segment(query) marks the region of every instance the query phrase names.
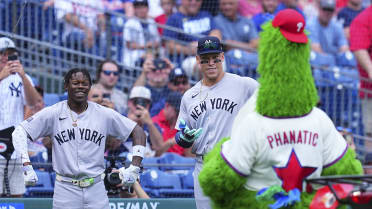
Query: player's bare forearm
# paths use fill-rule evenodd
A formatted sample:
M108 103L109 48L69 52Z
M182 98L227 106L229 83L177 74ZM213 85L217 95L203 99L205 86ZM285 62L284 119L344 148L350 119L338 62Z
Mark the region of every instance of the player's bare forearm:
M133 138L133 146L140 145L145 147L146 145L146 136L142 128L138 125L136 125L131 134ZM142 159L142 157L137 156L133 156L132 163L132 164L136 166L140 166Z

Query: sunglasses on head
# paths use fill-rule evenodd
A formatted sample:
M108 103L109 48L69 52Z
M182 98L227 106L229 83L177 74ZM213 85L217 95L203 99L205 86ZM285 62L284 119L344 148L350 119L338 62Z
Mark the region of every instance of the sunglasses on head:
M110 76L112 73L114 76L118 76L120 74L118 73L120 72L116 71L102 70L102 71L105 75Z

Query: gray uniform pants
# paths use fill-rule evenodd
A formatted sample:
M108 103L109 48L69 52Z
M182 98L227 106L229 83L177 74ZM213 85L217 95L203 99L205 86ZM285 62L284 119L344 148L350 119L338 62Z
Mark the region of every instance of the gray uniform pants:
M196 159L195 169L193 174L194 182L194 193L196 204L197 209L211 209L211 203L209 198L203 194L202 188L201 188L198 180L198 176L202 168L203 164L203 162L202 157L199 157L199 155Z
M55 181L55 186L53 198L53 209L109 209L109 202L106 189L105 189L103 181L98 182L88 187L84 188L79 187L67 182Z

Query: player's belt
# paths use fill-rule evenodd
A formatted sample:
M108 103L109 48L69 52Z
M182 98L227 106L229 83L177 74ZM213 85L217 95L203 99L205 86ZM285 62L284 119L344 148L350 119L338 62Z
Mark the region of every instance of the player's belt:
M96 176L97 177L86 178L79 180L74 179L60 175L61 174L56 174L56 179L57 181L70 183L76 186L82 187L83 188L88 187L92 185L101 181L102 181L102 178L103 174Z

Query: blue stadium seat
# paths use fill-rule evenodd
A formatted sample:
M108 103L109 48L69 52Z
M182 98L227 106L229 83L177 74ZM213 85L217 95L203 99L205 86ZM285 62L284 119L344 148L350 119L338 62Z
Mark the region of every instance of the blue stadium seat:
M142 164L145 169L159 169L159 166L154 166L159 164L159 159L161 158L157 157L145 157L144 159L143 157Z
M165 153L160 157L159 162L161 164L172 164L169 166L165 166L161 167L161 170L189 170L193 168L195 163L196 162L194 158L188 157L184 157L180 155L175 153L168 152L166 153Z
M58 94L50 93L44 93L44 102L46 106L50 106L55 104L59 102L60 100L60 96Z
M334 56L329 54L320 54L313 51L312 50L310 57L310 63L313 68L321 68L334 66L336 65L336 61Z
M44 152L40 152L34 156L30 157L30 161L32 162L34 169L44 168L46 167L42 165L38 165L38 163L45 163L48 161L44 158L43 153Z
M194 189L194 184L193 171L195 170L190 170L186 175L182 175L180 176L182 185L183 190L184 189Z
M25 196L30 197L52 197L54 191L52 186L51 179L49 172L35 170L35 172L38 177L38 181L35 186L29 187L28 186L25 194Z
M52 185L52 187L54 187L56 179L56 173L54 172L50 172L51 181Z
M176 174L172 174L168 173L158 170L151 169L144 172L141 176L141 186L148 190L146 191L151 191L151 193L156 195L155 197L165 198L186 197L192 197L193 195L193 190L191 189L182 189L181 184L180 177Z
M338 54L336 57L336 62L337 66L351 68L356 68L357 66L357 62L355 57L352 52L348 51L347 52Z
M248 76L254 78L258 77L257 76L256 69L258 65L258 55L255 53L250 53L243 50L237 49L232 49L225 53L226 67L226 71L235 74L242 76Z

